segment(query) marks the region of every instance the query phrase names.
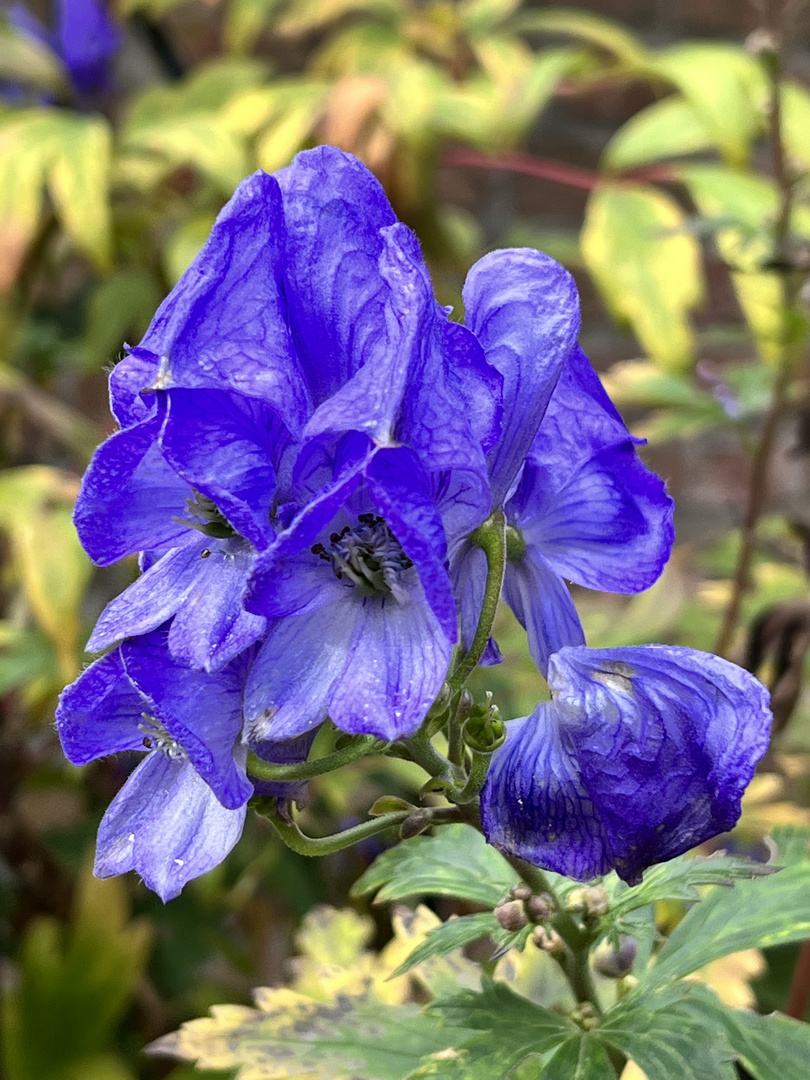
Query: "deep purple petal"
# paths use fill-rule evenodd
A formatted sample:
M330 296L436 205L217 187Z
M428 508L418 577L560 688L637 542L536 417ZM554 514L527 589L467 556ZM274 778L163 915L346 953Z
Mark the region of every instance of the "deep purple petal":
M295 764L306 761L318 730L314 728L302 735L294 738L280 741L260 741L252 742L249 748L263 761L275 764ZM309 781L287 781L281 782L252 779L255 795L294 800L300 810L308 803Z
M129 750L143 750L144 735L139 729L145 704L144 697L127 677L119 651L115 651L91 664L78 678L62 692L56 711L56 725L65 755L73 764L83 765L101 756Z
M157 388L184 387L220 388L259 398L274 408L293 432L300 429L309 410L307 394L286 321L286 308L280 284L284 271L284 224L278 183L260 170L242 182L218 217L206 245L160 307L140 346L163 359L156 383Z
M109 17L103 5L96 0L58 0L58 15L57 34L60 54L78 91L84 95L105 89L108 76L109 60L119 47L122 39L121 31Z
M579 305L576 287L570 275L552 259L533 249L506 249L488 254L470 269L463 291L467 325L481 342L487 359L503 376L503 417L501 438L488 457L494 505L501 507L532 443L565 360L575 343L579 327Z
M522 858L535 865L584 881L607 872L612 867L610 847L604 823L583 782L577 760L567 741L568 725L576 722L576 715L569 721L567 708L555 702L540 703L530 717L508 722L506 743L494 754L481 799L481 814L484 833L489 843L508 854Z
M539 705L532 717L516 726L502 751L497 751L482 797L482 815L489 840L505 850L583 881L613 867L624 880L635 884L646 866L672 858L733 826L739 816L741 796L767 746L770 721L767 691L753 676L728 661L691 649L662 646L647 646L607 650L566 647L550 659L548 681L555 701ZM551 773L558 783L546 783Z
M110 805L99 827L94 873L99 877L108 877L134 869L165 902L177 896L186 882L212 869L226 857L241 835L247 808L225 809L188 761L172 759L159 752L152 752L139 766Z
M214 502L234 528L258 549L264 549L274 537L270 514L276 488L274 462L278 460L289 437L271 408L245 396L217 390L196 390L174 389L167 392L168 404L167 419L161 435L161 442L166 459L180 476Z
M187 530L173 519L183 513L185 500L191 493L189 485L174 473L163 457L156 439L163 419L157 415L113 435L98 448L84 477L75 510L74 521L81 541L91 558L100 565L108 565L129 554L167 544L177 544L187 536Z
M380 228L393 224L396 218L378 181L357 159L332 147L323 146L299 154L291 165L275 174L282 193L287 236L286 247L287 268L285 291L293 334L316 406L322 403L348 382L366 360L369 348L375 349L383 320L384 288L377 264L382 245Z
M335 576L331 566L308 549L301 552L289 552L282 546L276 546L256 559L254 571L250 583L250 596L251 610L259 611L268 618L279 618L307 613L321 608L342 598L347 588Z
M504 580L503 597L527 633L530 653L541 672L546 673L550 656L565 645L583 645L585 641L583 630L567 586L537 550L528 547L520 561L508 562Z
M167 652L165 634L160 631L124 643L119 649L127 675L149 701L149 712L175 742L224 806L233 809L244 804L252 793L252 786L245 778L244 760L237 764L235 749L242 727L242 694L246 672L244 663L235 663L214 675L191 670L176 662Z

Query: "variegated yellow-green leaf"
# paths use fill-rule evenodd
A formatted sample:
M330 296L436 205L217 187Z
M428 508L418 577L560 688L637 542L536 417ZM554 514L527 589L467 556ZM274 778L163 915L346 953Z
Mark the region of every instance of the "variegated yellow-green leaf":
M756 60L741 48L729 44L698 42L679 44L656 54L649 71L663 76L673 83L690 103L711 134L715 144L726 161L731 165L742 166L747 162L752 141L763 128L764 118L758 106L763 93L764 75Z
M164 251L164 265L168 279L173 283L177 282L203 247L210 233L214 220L214 214L200 214L190 218L179 226L167 241Z
M657 362L670 369L683 370L692 363L695 343L688 314L703 298L703 279L698 242L685 229L685 217L679 206L667 195L649 186L627 187L605 183L596 189L589 200L581 240L583 257L603 296L616 315L628 321L646 352Z
M332 1003L320 1002L289 989L261 989L256 992L257 1010L239 1006L214 1006L211 1018L192 1021L173 1034L156 1041L150 1051L196 1062L203 1069L236 1069L237 1080L403 1080L430 1054L441 1053L452 1044L452 1033L445 1032L438 1021L421 1014L415 1005L384 1005L379 1002L342 996Z
M231 0L225 12L224 39L226 48L230 53L241 54L248 52L261 34L267 27L285 0Z
M43 43L32 36L16 32L13 28L0 22L0 81L15 84L22 84L43 90L56 91L63 85L65 76L61 63L55 54Z
M258 167L268 172L272 172L286 165L295 154L303 148L320 114L321 93L310 95L290 104L284 112L270 123L256 144L256 160Z
M802 166L805 171L810 170L810 94L806 88L798 83L786 82L782 89L782 114L783 136L788 158Z
M619 129L609 142L602 159L603 166L610 171L622 171L668 158L692 154L714 146L713 138L706 125L689 102L679 95L673 95L640 111Z
M50 640L56 651L63 680L67 681L75 677L79 658L80 606L91 567L88 559L80 545L72 523L71 512L76 493L75 483L57 470L44 466L29 466L7 471L0 479L0 526L11 541L13 566L36 623Z

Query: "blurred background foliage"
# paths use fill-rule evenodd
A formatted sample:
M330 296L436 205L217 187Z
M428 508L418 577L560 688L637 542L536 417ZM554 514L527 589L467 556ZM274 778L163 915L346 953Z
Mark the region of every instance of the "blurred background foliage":
M441 301L458 307L465 269L488 248L516 243L541 247L573 270L583 294L583 342L653 465L667 478L678 505L678 544L663 578L633 599L577 592L591 646L662 641L721 651L758 672L773 687L778 731L735 842L750 849L776 826L810 826L810 702L802 687L810 636L810 393L805 280L810 264L810 15L798 2L730 5L726 18L683 34L695 5L597 1L555 8L507 0L120 0L109 9L122 35L104 86L83 93L63 55L0 13L0 697L0 928L4 1070L10 1080L128 1080L191 1073L139 1054L143 1045L219 1000L248 1001L250 987L284 980L295 928L314 904L346 905L349 887L379 849L371 845L314 863L277 848L257 818L229 860L165 908L133 878L98 883L90 873L95 827L130 765L119 759L76 770L63 761L51 723L56 695L87 661L82 646L103 605L137 573L134 562L100 572L89 565L69 518L82 469L112 425L105 403L105 374L126 342L137 343L158 304L202 245L218 211L245 173L282 168L298 150L326 141L356 154L379 176L399 214L421 237ZM315 785L309 813L311 832L330 831L359 818L382 793L412 796L420 782L409 765L392 761L358 764ZM762 1007L808 1011L793 978L797 946L743 960L713 977ZM513 619L503 614L499 626L506 664L475 674L477 690L493 690L505 717L526 715L543 691ZM382 945L392 933L385 914L375 910L359 936ZM794 20L784 28L784 73L773 70L771 47L779 13ZM31 0L31 12L48 24L55 12ZM774 155L774 107L778 101L781 135Z

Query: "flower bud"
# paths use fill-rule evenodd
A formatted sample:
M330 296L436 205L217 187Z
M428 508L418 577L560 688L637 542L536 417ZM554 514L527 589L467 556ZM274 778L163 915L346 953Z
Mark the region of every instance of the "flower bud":
M498 922L503 929L512 932L516 932L524 928L528 923L523 904L519 901L513 900L503 902L496 906L494 913Z
M497 705L492 703L492 693L487 691L485 703L473 705L463 729L464 740L472 749L482 753L490 753L503 744L506 736L506 730Z
M608 978L623 978L629 974L633 967L637 953L637 943L631 936L621 936L618 948L609 947L597 953L594 960L594 965L597 971Z
M566 908L569 912L581 914L587 920L597 919L606 914L609 909L609 897L607 891L601 886L575 888L569 893L566 903Z
M526 883L521 883L518 885L513 887L510 891L509 895L512 899L526 901L532 896L531 888Z
M553 899L548 893L542 893L537 895L533 895L527 900L526 905L527 914L531 920L536 923L543 923L552 917L555 911L555 907Z

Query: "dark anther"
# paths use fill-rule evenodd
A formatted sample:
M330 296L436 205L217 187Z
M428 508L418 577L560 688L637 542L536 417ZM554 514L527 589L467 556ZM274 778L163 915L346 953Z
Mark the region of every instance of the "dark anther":
M144 737L142 741L143 746L147 749L152 749L152 743L150 737Z
M330 534L330 542L334 544L339 541L341 537L338 533L334 532Z
M210 557L212 553L211 550L206 548L201 552L200 556L202 559L206 559Z
M325 553L326 549L322 543L315 543L310 549L311 553L316 555L320 555Z

